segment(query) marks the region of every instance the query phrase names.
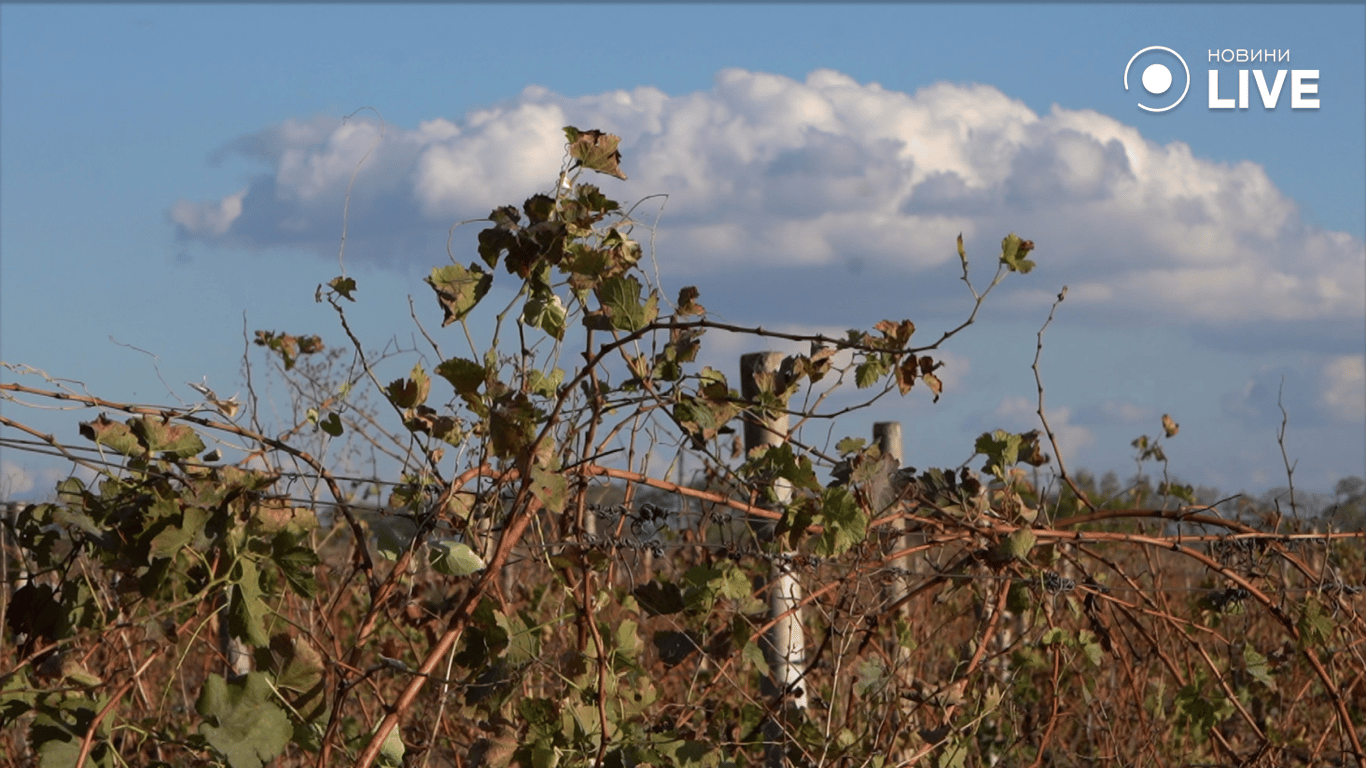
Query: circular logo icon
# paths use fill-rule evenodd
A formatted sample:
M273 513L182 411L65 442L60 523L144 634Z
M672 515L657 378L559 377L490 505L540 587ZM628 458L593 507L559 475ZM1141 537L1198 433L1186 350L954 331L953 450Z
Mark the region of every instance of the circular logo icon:
M1150 106L1141 102L1137 104L1139 108L1151 112L1165 112L1177 106L1185 97L1189 90L1190 82L1189 68L1183 58L1172 49L1162 46L1149 46L1138 51L1130 59L1124 71L1124 86L1126 91L1130 90L1129 75L1135 61L1148 52L1157 51L1170 55L1155 54L1145 57L1145 61L1152 60L1143 70L1140 79L1143 90L1152 97L1161 96L1171 90L1173 75L1171 68L1160 59L1173 57L1182 67L1185 77L1185 84L1180 96L1173 102L1165 106Z

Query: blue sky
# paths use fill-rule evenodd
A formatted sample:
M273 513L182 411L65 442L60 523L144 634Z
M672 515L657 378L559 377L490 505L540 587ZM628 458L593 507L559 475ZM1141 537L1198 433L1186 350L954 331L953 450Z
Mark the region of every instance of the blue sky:
M1299 484L1318 491L1366 468L1366 10L1362 5L690 5L57 5L2 5L0 21L0 359L80 382L104 398L164 403L198 398L184 383L206 380L222 396L242 389L243 326L344 339L330 310L313 302L315 286L336 275L344 187L378 127L368 106L384 116L384 138L356 176L345 265L362 289L352 319L369 347L413 338L408 294L433 328L440 321L421 276L443 262L448 227L549 187L559 167L558 128L568 123L620 133L629 181L602 184L619 201L665 192L654 252L667 293L695 283L712 313L743 325L832 331L910 317L927 338L961 321L968 309L952 242L962 230L981 284L1006 232L1035 239L1038 269L1007 281L971 329L947 347L946 394L938 405L917 393L843 422L835 434L865 434L874 418L906 422L906 461L917 466L960 464L980 431L1034 427L1033 340L1063 284L1070 292L1047 335L1043 363L1048 408L1071 466L1133 474L1131 439L1158 433L1164 412L1183 425L1167 451L1179 478L1232 492L1283 484L1278 391L1290 417L1286 441ZM1218 70L1222 98L1236 92L1239 68L1318 70L1319 109L1290 109L1289 74L1275 110L1262 108L1254 81L1248 110L1208 108L1208 70ZM1191 68L1188 97L1168 113L1144 112L1174 97L1139 95L1138 68L1174 59L1141 58L1123 90L1124 65L1148 45L1171 47ZM58 472L29 454L5 450L0 495L43 495ZM77 443L75 416L1 404L4 413ZM1209 49L1289 49L1288 63L1210 63ZM718 338L707 362L733 372L738 352Z

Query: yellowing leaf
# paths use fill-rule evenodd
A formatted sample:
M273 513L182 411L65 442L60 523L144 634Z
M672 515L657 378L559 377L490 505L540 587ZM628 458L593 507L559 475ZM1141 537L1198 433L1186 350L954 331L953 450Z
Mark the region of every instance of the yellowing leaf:
M1033 241L1023 240L1013 233L1002 240L1002 254L1000 261L1011 271L1026 274L1032 270L1035 264L1024 257L1035 247Z
M569 154L583 167L624 180L628 178L619 166L621 155L618 149L621 137L596 130L583 131L571 126L565 126L564 131L569 142Z
M490 289L493 275L485 272L477 263L471 263L468 268L455 264L434 268L431 275L424 279L433 289L444 312L443 327L466 317Z
M344 298L354 302L354 298L350 294L356 290L356 284L355 280L350 278L339 276L328 283L328 286Z
M143 452L142 446L126 424L112 421L102 414L98 418L90 422L80 423L80 432L82 436L94 442L98 445L107 445L115 451L124 455L137 455Z
M1162 418L1162 422L1165 434L1168 438L1175 436L1179 431L1179 425L1169 416L1171 415L1164 414Z

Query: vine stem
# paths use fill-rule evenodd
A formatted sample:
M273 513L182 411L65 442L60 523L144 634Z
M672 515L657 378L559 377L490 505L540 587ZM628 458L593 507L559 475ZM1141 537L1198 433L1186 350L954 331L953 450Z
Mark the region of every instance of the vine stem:
M153 654L142 663L133 673L129 680L122 685L92 720L82 740L81 745L77 758L74 763L75 766L83 766L94 745L94 736L101 722L117 705L121 698L129 692L135 684L139 675L158 658L158 654Z
M447 629L432 647L412 678L376 729L369 743L356 762L356 768L368 768L373 764L390 732L397 726L399 719L412 704L441 660L460 638L481 597L495 586L498 574L535 516L542 508L539 501L530 493L530 476L524 478L512 508L519 510L508 523L493 556L475 586L471 588L448 622Z

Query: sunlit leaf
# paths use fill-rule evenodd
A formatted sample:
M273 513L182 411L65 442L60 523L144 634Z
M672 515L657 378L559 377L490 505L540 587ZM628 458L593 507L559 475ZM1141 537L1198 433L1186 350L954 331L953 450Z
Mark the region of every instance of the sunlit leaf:
M567 311L561 299L552 291L546 289L535 293L524 304L522 320L527 325L541 329L557 340L562 340L566 329Z
M1029 554L1037 542L1037 537L1030 529L1022 528L1011 533L1003 542L1003 553L1006 557L1022 562L1026 562Z
M871 357L857 366L855 372L855 382L857 387L861 389L867 388L877 383L887 371L887 364L879 357Z
M638 629L638 625L634 620L624 619L617 626L616 640L618 650L622 653L632 656L636 655L640 652L642 645Z
M355 280L348 277L339 276L328 283L329 287L344 298L354 302L354 299L351 294L356 290L357 285Z
M842 456L849 456L861 452L867 444L866 440L862 438L846 437L837 442L836 449Z
M1276 690L1275 682L1270 673L1270 666L1267 658L1258 652L1250 644L1244 646L1243 655L1243 660L1246 671L1254 679L1271 690Z
M568 482L562 474L537 466L531 469L531 492L547 510L556 513L563 512L568 500Z
M381 742L380 750L377 756L377 763L388 768L397 768L403 765L406 748L402 740L399 727L392 727Z
M640 282L633 276L607 278L598 285L597 295L602 306L607 313L606 320L614 329L631 332L641 329L657 317L657 309L658 297L652 293L643 303L641 297L642 287Z
M486 563L473 549L463 542L452 540L435 540L430 543L430 563L438 572L451 576L462 577L478 572L486 567Z
M1162 415L1162 422L1165 434L1168 438L1173 437L1179 432L1179 425L1167 414Z
M840 555L863 540L867 534L868 517L861 509L852 492L846 487L837 486L824 489L821 494L821 508L815 521L824 526L824 530L814 549L816 554L823 557Z
M102 414L93 421L81 423L79 428L82 436L100 445L105 445L117 452L124 455L139 455L145 451L142 446L127 424L112 421Z
M527 386L533 392L543 397L554 397L563 381L564 373L562 369L556 368L548 375L544 374L538 369L532 369L527 374Z
M930 389L934 394L934 401L937 402L942 392L942 381L934 374L922 374L921 379Z
M492 275L486 272L476 263L471 263L468 268L455 264L434 268L430 276L424 279L436 292L438 301L444 312L442 327L463 319L469 314L490 289L492 282Z
M451 383L457 393L468 398L474 396L485 382L486 376L486 369L478 363L467 359L455 357L445 360L436 367L435 372Z
M1023 240L1013 233L1002 240L1002 251L1001 262L1011 271L1026 274L1032 270L1035 265L1033 261L1024 258L1034 247L1033 241Z
M621 170L619 166L621 155L618 149L620 137L597 130L582 131L572 126L566 126L564 131L569 142L569 154L583 167L624 180L628 178Z
M129 424L132 432L151 452L164 454L179 458L186 458L197 455L205 450L205 445L194 429L186 425L173 423L167 420L151 417L141 417L131 420Z

